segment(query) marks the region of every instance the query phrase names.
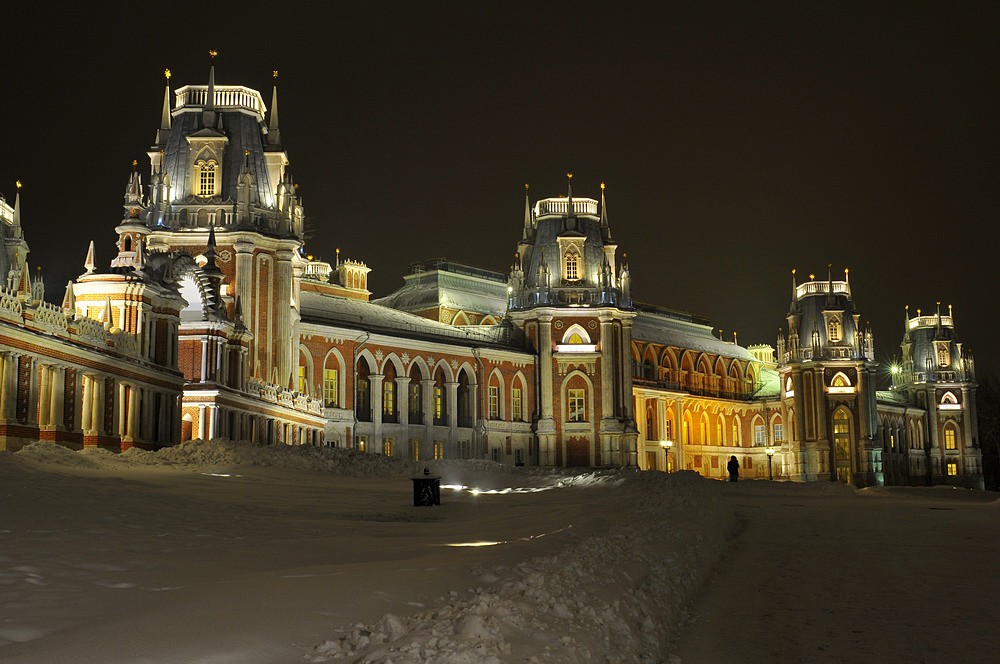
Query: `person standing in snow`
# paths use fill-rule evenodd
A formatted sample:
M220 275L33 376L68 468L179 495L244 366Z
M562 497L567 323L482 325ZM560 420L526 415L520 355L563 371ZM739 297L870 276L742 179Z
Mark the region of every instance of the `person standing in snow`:
M730 482L737 482L739 474L739 463L736 456L734 454L730 459L727 465L727 469L729 473L730 477Z

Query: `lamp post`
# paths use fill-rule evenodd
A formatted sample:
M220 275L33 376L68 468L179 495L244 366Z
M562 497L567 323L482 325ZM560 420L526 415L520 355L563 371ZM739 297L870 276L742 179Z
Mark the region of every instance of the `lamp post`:
M659 442L665 453L665 472L670 473L670 452L673 445L673 441L667 440L663 440Z
M772 466L772 460L776 450L772 447L767 447L765 451L767 456L768 464L769 477L769 481L773 481Z

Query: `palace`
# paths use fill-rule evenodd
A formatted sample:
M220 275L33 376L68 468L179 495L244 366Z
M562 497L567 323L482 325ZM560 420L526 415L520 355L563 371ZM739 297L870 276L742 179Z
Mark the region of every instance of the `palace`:
M899 366L892 366L890 389L878 390L872 330L862 328L848 276L792 280L786 330L776 344L744 347L716 336L709 320L632 300L632 270L612 234L603 184L598 198L575 196L570 175L566 194L532 201L527 188L514 262L507 274L440 259L414 263L400 290L373 301L367 286L368 266L338 256L332 265L307 255L303 231L304 213L281 138L276 84L268 108L257 89L216 83L213 65L207 84L165 89L160 124L149 151L149 185L135 164L126 186L115 254L108 265L99 265L91 243L81 276L68 284L61 304L45 302L42 274L30 274L19 184L13 208L0 198L0 273L8 277L0 287L0 449L15 449L38 439L73 447L156 448L191 439L221 437L273 444L336 446L415 460L443 458L489 459L513 465L634 466L647 470L689 470L722 479L730 456L738 458L745 477L872 484L983 486L976 419L974 362L958 338L953 312L905 315Z

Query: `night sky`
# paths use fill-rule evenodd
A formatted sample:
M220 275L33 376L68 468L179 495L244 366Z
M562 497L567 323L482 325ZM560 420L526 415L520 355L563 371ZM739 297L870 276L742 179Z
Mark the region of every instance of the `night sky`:
M532 6L510 2L332 4L315 16L271 2L258 14L246 3L155 3L111 9L5 8L0 54L0 120L4 129L0 191L13 203L15 179L22 179L23 225L32 250L29 263L43 266L49 300L60 300L67 280L81 273L88 240L95 239L100 263L110 260L131 160L139 159L148 185L147 150L158 126L165 66L173 69L172 87L207 83L210 47L218 50L217 82L257 87L270 102L271 70L278 68L282 138L310 220L307 251L332 261L335 249L374 268L369 285L377 298L399 287L410 262L440 256L506 272L522 227L523 183L531 183L532 199L565 193L565 172L574 171L574 194L595 197L605 180L612 231L631 264L636 299L704 315L743 344L774 342L788 308L791 269L823 275L831 262L837 278L848 265L857 304L874 329L880 360L899 354L904 304L932 312L935 300L954 304L960 337L976 352L979 370L1000 368L1000 347L991 340L1000 320L995 276L998 166L999 11L986 3L799 3L691 3L697 7L622 10L619 3Z

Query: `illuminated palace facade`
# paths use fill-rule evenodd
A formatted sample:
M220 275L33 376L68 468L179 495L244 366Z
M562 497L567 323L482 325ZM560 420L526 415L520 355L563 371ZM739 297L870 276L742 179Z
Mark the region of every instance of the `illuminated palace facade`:
M45 302L42 276L30 274L19 189L13 207L1 200L0 303L0 449L14 449L39 438L73 447L156 448L191 439L221 437L273 444L336 446L419 461L434 458L490 459L507 464L687 470L722 479L730 456L738 457L742 476L871 485L955 484L981 488L973 361L958 339L952 312L905 317L901 365L893 367L891 390L877 390L872 331L861 328L848 277L793 281L786 329L776 345L741 346L717 337L709 320L632 300L630 267L612 235L603 185L598 198L573 196L571 177L565 195L532 201L527 190L514 263L506 274L440 259L413 264L400 290L374 301L367 287L369 268L359 260L316 261L305 251L304 214L281 139L276 85L267 108L261 93L248 87L215 84L214 66L206 84L165 90L159 127L149 151L149 181L135 167L126 186L117 244L108 263L91 244L81 276L68 284L61 304Z

